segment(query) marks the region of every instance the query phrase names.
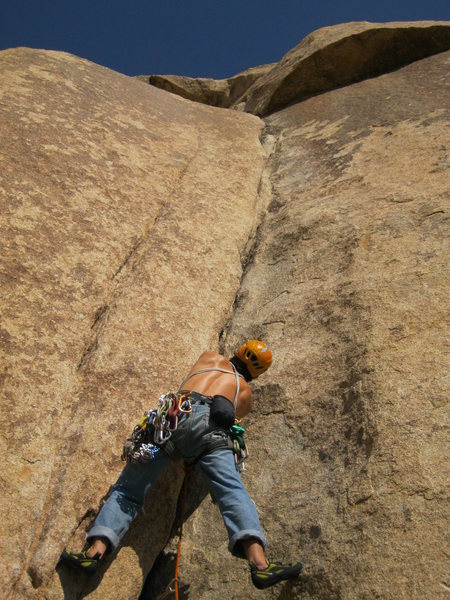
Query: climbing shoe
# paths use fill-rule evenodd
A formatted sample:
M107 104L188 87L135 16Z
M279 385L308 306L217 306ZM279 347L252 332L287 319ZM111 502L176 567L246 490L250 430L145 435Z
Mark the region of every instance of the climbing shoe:
M252 582L258 589L266 589L280 582L280 581L294 578L298 576L302 568L301 563L295 563L292 565L283 565L279 562L270 562L266 569L259 569L253 564L250 565Z
M95 574L100 560L100 553L95 554L93 558L87 555L89 548L79 553L69 552L64 550L60 558L60 562L71 568L78 570L90 576Z

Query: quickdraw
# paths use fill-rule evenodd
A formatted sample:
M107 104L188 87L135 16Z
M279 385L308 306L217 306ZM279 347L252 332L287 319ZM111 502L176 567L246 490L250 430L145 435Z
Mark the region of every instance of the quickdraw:
M246 466L244 461L248 458L249 454L247 446L244 437L245 432L245 428L239 425L240 424L235 424L228 430L228 434L233 446L233 449L236 466L239 472L246 472Z
M165 442L170 438L173 431L175 431L178 425L178 415L181 413L188 413L192 411L192 407L188 396L183 394L179 395L171 392L162 395L158 400L158 407L150 411L146 412L140 421L134 428L131 437L127 439L124 445L122 455L122 460L134 463L144 463L152 460Z

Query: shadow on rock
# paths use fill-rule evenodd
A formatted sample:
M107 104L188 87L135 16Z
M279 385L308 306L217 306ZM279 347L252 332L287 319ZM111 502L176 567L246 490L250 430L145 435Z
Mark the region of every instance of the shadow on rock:
M105 572L114 561L117 555L115 554L103 559L99 568L95 575L89 577L83 573L74 570L60 563L56 566L56 572L60 580L61 588L64 593L64 600L80 600L94 591L101 583Z
M152 568L147 577L139 600L161 600L174 598L174 581L176 565L176 551L164 550L158 556ZM189 478L188 487L188 493L184 510L184 517L183 522L185 522L193 512L197 509L208 493L207 487L203 479L199 475L197 468ZM171 530L167 547L174 547L178 537L181 523L183 488L181 488L177 503L176 514ZM189 598L189 589L190 585L182 580L182 573L181 570L178 574L179 596L180 600Z
M163 551L158 557L151 571L148 576L141 594L138 600L170 600L175 597L174 588L175 583L174 578L176 563L176 554L171 552L167 553ZM179 576L178 587L180 600L189 600L189 584L185 583Z

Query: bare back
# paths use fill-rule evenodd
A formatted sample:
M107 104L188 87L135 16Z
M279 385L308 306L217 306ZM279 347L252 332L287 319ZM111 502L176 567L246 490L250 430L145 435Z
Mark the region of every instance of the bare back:
M203 353L198 360L193 366L190 372L190 374L203 369L216 368L224 369L232 373L225 373L218 371L211 371L195 375L186 382L183 386L184 390L194 391L208 396L221 395L225 397L233 404L236 391L236 380L231 363L226 358L219 354L211 351ZM237 401L236 416L240 418L245 417L250 411L252 407L252 400L250 387L244 378L240 377L240 388Z

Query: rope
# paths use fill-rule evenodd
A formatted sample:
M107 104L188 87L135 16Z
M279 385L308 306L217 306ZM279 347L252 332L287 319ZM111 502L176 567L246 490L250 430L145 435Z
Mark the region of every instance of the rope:
M181 551L181 547L183 531L183 526L185 510L189 478L193 469L195 465L190 465L186 462L184 463L185 477L183 483L183 492L181 508L180 513L180 524L178 545L175 572L174 578L175 592L175 600L179 600L178 589L178 574L180 558Z

